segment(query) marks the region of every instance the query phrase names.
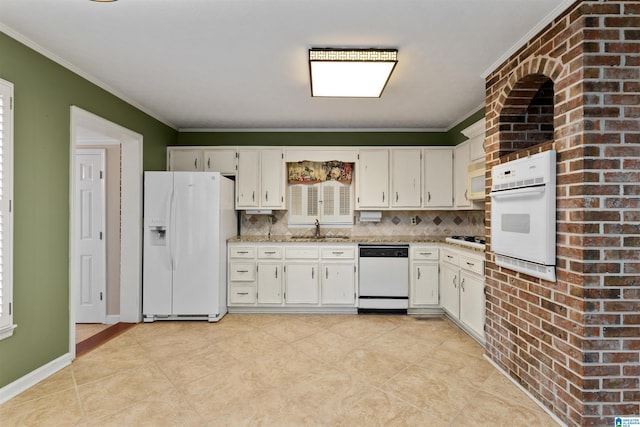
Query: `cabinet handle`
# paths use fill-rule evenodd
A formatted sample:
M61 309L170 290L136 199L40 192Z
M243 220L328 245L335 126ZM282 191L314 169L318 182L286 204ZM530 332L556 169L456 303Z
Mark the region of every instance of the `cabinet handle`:
M248 251L237 251L238 254L248 254Z
M428 201L429 203L431 199L431 195L429 191L428 193Z
M325 276L327 280L328 278L328 267L326 267L325 270Z
M248 295L248 292L239 292L236 294L241 295Z
M246 270L237 270L238 273L247 273L250 271Z
M277 280L278 276L278 268L276 265L275 272L275 277Z
M197 158L195 158L194 165L194 169L198 170L197 169L198 167L197 164Z
M458 288L457 287L456 283L457 275L455 275L452 282L454 286L454 288Z
M398 202L399 196L397 191L396 194L396 202Z
M341 255L345 252L341 251L332 251L332 254L337 255Z
M472 267L476 264L470 262L466 262L467 265L471 267Z
M208 158L207 161L207 168L210 169L211 169L211 158Z
M452 259L454 257L450 255L447 255L448 260L449 259Z
M465 190L464 196L467 201L469 200L467 194L468 194L468 190Z
M421 277L421 272L419 267L418 266L417 273L417 279L419 280Z
M314 270L315 270L313 266L311 272L312 273L311 276L312 280L314 277Z
M276 253L276 251L265 251L264 253L268 255L272 255Z
M255 201L255 189L252 193L252 201L256 202Z
M384 204L385 200L385 192L382 192L382 201Z
M433 255L432 254L432 252L421 252L420 255L427 256Z
M266 190L265 193L265 201L269 202L268 201L268 190Z
M464 284L464 280L466 279L462 278L462 280L460 284L462 291L465 291Z

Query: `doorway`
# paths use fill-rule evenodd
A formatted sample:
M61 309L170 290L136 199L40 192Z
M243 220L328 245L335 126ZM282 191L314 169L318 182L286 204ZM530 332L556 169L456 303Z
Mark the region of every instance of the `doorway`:
M76 323L78 316L80 285L77 275L72 273L78 270L78 261L74 255L77 251L78 238L77 233L78 211L76 194L78 182L75 160L79 149L98 146L107 149L117 149L120 156L118 196L120 201L119 234L127 237L119 239L119 255L115 261L119 268L115 279L116 283L115 290L105 297L114 299L107 306L109 314L105 316L104 323L116 323L121 322L136 323L140 321L141 314L141 273L142 251L141 231L142 215L142 135L118 125L72 105L71 109L70 168L70 291L70 328L69 351L73 358L76 354Z

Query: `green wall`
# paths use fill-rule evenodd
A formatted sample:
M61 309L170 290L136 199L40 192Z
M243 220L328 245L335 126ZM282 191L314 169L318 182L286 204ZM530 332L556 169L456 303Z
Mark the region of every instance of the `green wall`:
M484 109L481 109L446 132L384 132L380 131L362 132L323 132L319 131L301 132L267 132L263 131L251 132L180 132L177 145L188 146L214 146L218 145L257 146L263 145L300 146L381 146L385 145L402 146L416 146L455 145L467 139L459 132L463 129L484 117Z
M0 78L14 83L14 166L15 170L14 203L14 321L18 326L11 338L0 341L0 388L68 352L69 334L69 185L70 106L75 105L143 135L144 170L162 170L165 166L165 146L177 144L178 132L154 119L123 101L0 32Z
M446 132L267 132L261 131L259 132L183 132L179 134L178 144L190 146L211 145L228 145L249 146L253 145L312 146L351 146L374 145L396 145L401 146L424 145L451 145Z

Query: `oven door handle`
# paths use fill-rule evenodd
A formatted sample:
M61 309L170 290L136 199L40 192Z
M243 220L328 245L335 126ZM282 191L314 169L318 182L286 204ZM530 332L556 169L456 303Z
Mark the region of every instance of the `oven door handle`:
M509 198L516 197L529 194L543 194L546 190L545 185L540 187L530 187L517 189L498 191L500 192L491 192L490 197L497 199L504 199Z

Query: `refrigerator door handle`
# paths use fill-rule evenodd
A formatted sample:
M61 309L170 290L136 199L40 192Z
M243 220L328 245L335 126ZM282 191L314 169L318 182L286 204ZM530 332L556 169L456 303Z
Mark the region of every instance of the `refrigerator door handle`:
M173 188L172 188L170 196L168 220L169 226L169 240L168 245L169 251L169 255L171 270L174 271L176 270L175 247L175 223L176 225L175 216L176 212L175 194Z

